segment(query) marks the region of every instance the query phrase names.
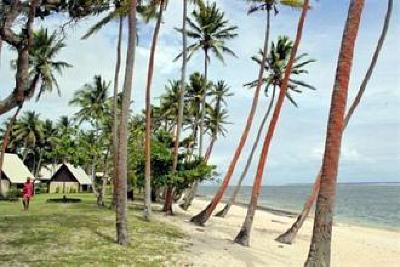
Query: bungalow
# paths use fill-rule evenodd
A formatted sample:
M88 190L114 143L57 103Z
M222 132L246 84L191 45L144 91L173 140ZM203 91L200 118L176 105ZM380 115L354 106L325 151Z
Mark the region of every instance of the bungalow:
M9 190L12 185L18 188L22 188L28 177L34 178L33 176L26 166L24 165L22 160L15 154L5 153L4 156L3 166L2 167L0 193L5 196Z
M92 183L91 179L82 168L78 167L74 167L73 165L64 163L57 166L55 173L51 176L49 184L48 193L71 193L78 192L87 191L91 188Z

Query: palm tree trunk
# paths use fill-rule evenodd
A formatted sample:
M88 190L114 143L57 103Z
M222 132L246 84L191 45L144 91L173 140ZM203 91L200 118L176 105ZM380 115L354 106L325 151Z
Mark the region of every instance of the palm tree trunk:
M207 163L212 153L215 143L217 140L217 136L214 135L212 138L210 143L207 149L206 148L206 152L204 158L204 159Z
M183 48L182 58L181 81L181 86L179 92L179 100L178 107L177 122L175 135L175 139L173 155L173 159L172 172L176 172L178 161L178 156L179 144L181 133L183 120L184 100L186 80L187 62L187 39L186 28L187 10L188 0L183 0L183 8L182 31L182 40Z
M201 100L201 107L200 126L199 146L199 150L198 152L199 157L202 157L203 147L204 136L205 134L204 124L206 109L205 111L206 105L206 93L208 81L208 53L207 48L204 52L204 77L205 81L203 90L203 94Z
M217 212L215 216L220 217L225 217L229 211L231 206L236 203L235 202L238 194L241 188L242 183L244 179L247 175L247 173L251 165L252 160L258 146L263 131L268 118L272 109L273 104L275 99L275 95L276 89L275 85L274 85L272 97L266 112L259 127L256 138L253 144L251 151L247 160L246 163L244 170L242 172L237 185L236 186L232 195L228 202L224 207L223 209L218 212Z
M149 221L151 214L151 102L151 86L154 72L154 68L155 52L161 24L163 11L163 2L160 2L159 7L159 11L157 20L154 31L150 53L148 69L147 83L145 99L146 110L145 129L144 154L145 152L145 167L144 204L144 218Z
M1 36L0 37L0 68L1 66L1 58L2 46L3 42Z
M259 95L262 85L262 81L264 73L264 67L266 59L268 53L268 49L270 26L270 12L267 12L267 22L264 41L263 53L263 57L261 62L261 66L259 71L258 78L257 86L255 90L252 102L251 107L250 113L248 115L245 127L240 139L238 146L228 168L227 172L219 189L211 202L207 206L207 207L198 214L190 219L195 224L203 227L205 222L209 219L212 213L222 198L228 186L233 173L247 139L253 121L257 106L258 102Z
M360 24L360 20L364 5L364 0L352 0L349 7L349 11L343 34L341 49L339 55L338 63L335 82L333 89L329 119L328 122L324 156L322 168L320 187L316 205L313 233L308 258L304 265L305 267L318 266L330 266L331 250L331 241L333 218L334 207L336 196L336 183L339 161L342 137L344 126L344 118L348 92L348 88L354 53L355 44Z
M124 87L119 128L118 161L118 175L116 193L116 223L117 243L121 245L128 245L129 241L127 225L127 218L126 214L127 210L127 154L128 124L129 110L131 99L133 74L134 72L134 66L136 51L136 40L137 36L136 23L136 12L137 0L131 0L129 13L128 14L128 39L126 65Z
M118 177L118 146L119 141L118 136L119 136L118 131L118 101L119 81L119 77L121 61L121 46L123 30L123 18L121 15L119 19L119 24L118 39L116 51L116 61L114 79L113 103L113 126L112 130L113 136L113 167L114 165L113 172L113 197L112 202L110 208L114 208L116 200L116 184Z
M39 177L41 165L43 153L42 148L39 148L39 159L35 170L34 177L36 180Z
M393 0L388 0L388 6L383 27L374 53L370 64L366 74L362 82L357 94L350 107L345 118L344 126L344 130L346 129L349 122L355 110L359 104L374 70L388 30L393 7ZM311 194L307 200L302 211L297 218L296 222L284 233L279 236L276 240L279 242L287 244L292 244L296 237L297 233L302 226L317 198L319 190L321 175L321 169L313 186L313 189Z
M299 19L296 37L290 56L288 63L285 70L284 78L280 87L280 91L268 129L267 133L265 137L257 169L256 176L254 180L250 202L248 206L246 217L239 232L234 241L236 243L248 246L249 244L250 234L255 213L264 170L266 163L271 142L273 138L274 132L279 119L281 110L285 100L288 83L292 69L293 64L296 57L297 52L302 36L305 19L309 8L309 0L304 0L303 6L301 15ZM260 67L264 67L263 63Z
M0 197L1 197L3 192L1 187L2 185L1 181L2 177L2 169L4 161L4 157L12 131L13 126L19 113L22 108L22 104L21 106L19 106L14 114L11 119L4 134L2 148L1 146L0 157Z
M176 171L178 163L178 156L179 144L182 127L183 119L184 103L184 99L186 82L187 60L187 37L186 28L187 12L188 0L183 0L183 5L182 28L182 58L181 81L181 86L179 92L179 98L178 109L177 120L175 140L174 146L172 172ZM172 203L171 206L172 208Z

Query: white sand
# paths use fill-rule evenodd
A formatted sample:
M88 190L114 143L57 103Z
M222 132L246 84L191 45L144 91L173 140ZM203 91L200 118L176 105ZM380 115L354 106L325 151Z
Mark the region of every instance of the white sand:
M197 227L189 222L190 217L205 207L208 201L196 199L187 213L174 205L175 216L171 217L159 216L160 219L176 225L189 235L188 250L181 261L183 266L216 266L220 267L247 266L302 266L307 256L312 230L312 220L307 220L299 233L295 243L291 245L283 245L273 240L288 228L295 218L274 215L268 212L258 210L256 214L251 235L251 241L250 248L231 243L239 230L246 213L245 207L233 206L226 218L212 217L207 223L206 227ZM333 228L332 259L332 266L354 267L358 266L367 267L400 266L400 231L395 231L338 224ZM221 203L217 210L223 207Z

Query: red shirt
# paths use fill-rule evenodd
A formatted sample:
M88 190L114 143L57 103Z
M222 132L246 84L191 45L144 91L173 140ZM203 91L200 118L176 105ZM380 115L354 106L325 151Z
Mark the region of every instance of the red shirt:
M33 195L33 183L31 182L26 182L25 184L24 182L23 191L23 196L26 197L32 197Z

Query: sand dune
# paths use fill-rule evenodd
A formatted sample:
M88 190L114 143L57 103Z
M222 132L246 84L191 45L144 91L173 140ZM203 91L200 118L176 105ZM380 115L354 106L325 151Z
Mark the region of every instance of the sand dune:
M306 221L294 245L283 245L274 241L275 237L289 227L294 219L289 217L276 215L258 209L254 222L251 238L251 247L245 247L232 243L232 240L237 233L245 215L245 208L238 206L232 207L230 214L225 218L212 217L208 222L206 227L198 227L192 224L188 220L208 203L204 200L196 199L191 208L186 212L175 206L176 216L172 217L159 216L159 219L172 223L180 228L188 234L188 250L182 258L182 265L191 266L216 266L220 267L245 266L251 267L256 266L302 266L307 256L312 227L312 220ZM332 266L354 267L379 266L400 266L400 231L395 231L340 224L335 224L334 229L332 249Z

